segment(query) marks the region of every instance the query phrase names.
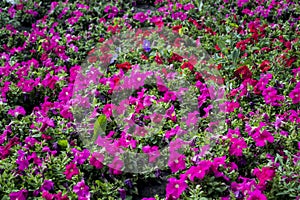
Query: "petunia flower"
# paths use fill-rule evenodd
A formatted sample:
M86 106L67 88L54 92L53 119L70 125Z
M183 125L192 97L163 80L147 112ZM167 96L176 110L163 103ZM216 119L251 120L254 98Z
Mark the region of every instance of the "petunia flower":
M238 156L242 156L243 154L243 149L247 148L247 145L243 138L239 139L235 138L232 138L231 141L231 145L229 149L230 156L231 155Z
M188 178L192 181L194 181L195 178L202 180L208 172L211 166L212 162L207 160L203 160L199 162L198 161L197 166L193 166L189 169L185 173Z
M180 179L173 178L173 177L168 179L168 183L166 187L166 193L167 199L179 199L180 195L185 191L188 186L185 181L186 180Z
M90 195L89 188L85 183L83 179L82 181L78 182L73 188L73 192L75 192L78 196L79 197L84 197L88 199L89 199Z
M144 12L139 12L137 13L133 16L133 20L134 19L141 22L142 23L144 23L148 18L147 14L146 16Z
M23 189L17 192L11 192L9 196L10 198L10 200L26 200L28 195L28 191L25 189Z
M180 170L184 170L186 167L185 162L185 158L187 158L183 155L178 155L178 153L175 153L176 156L172 156L172 153L171 155L168 162L168 166L169 166L173 174L174 173L175 173L179 171Z
M88 157L89 157L90 153L91 152L87 149L85 149L81 152L79 151L75 148L73 148L72 151L74 154L74 158L72 162L76 163L77 164L83 164Z
M21 106L16 106L15 109L10 109L8 112L8 114L14 116L12 117L17 117L19 115L25 115L26 113L25 109Z
M18 153L19 155L16 161L16 162L18 165L18 169L22 171L28 168L29 164L29 162L26 156L24 151L20 150L18 150Z
M109 168L109 171L113 174L117 175L122 174L122 171L121 170L124 164L124 163L121 159L120 160L118 156L115 156L114 159L111 164L108 164Z
M275 170L273 168L269 167L264 167L260 170L259 168L255 168L253 172L253 174L257 177L259 181L258 185L261 186L265 186L266 182L267 181L271 181L275 176Z
M150 52L151 50L151 45L149 40L143 40L143 48L146 52Z
M41 190L44 191L48 191L53 189L54 187L54 182L50 180L44 180L44 182L42 186L41 185Z
M257 130L252 136L252 137L256 144L256 146L261 147L265 146L266 142L274 143L272 142L274 142L274 138L272 134L266 130L263 130L262 132L259 130Z
M73 163L69 163L66 167L66 171L63 173L65 174L67 179L70 180L71 180L74 175L78 175L79 173L79 171L75 163L71 162Z
M249 197L248 196L247 200L267 200L267 197L259 190L257 189L252 192L250 192Z
M121 188L121 189L118 190L120 195L121 200L125 200L126 198L126 190Z
M101 153L97 152L94 152L91 157L89 162L90 164L91 165L97 168L97 169L101 169L103 166L104 157Z

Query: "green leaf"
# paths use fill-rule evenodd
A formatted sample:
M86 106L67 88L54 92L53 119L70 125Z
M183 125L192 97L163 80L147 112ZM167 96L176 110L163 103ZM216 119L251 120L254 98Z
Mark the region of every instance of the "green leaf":
M96 121L94 125L94 130L93 141L97 139L97 137L100 133L104 133L106 130L107 123L107 119L105 115L103 115L103 114L99 116Z
M222 49L220 50L224 50L226 47L225 42L223 40L220 39L217 41L217 45Z
M234 64L236 64L237 60L237 59L239 56L239 50L238 49L234 49L233 53L232 54L232 59Z
M66 140L59 140L58 143L58 145L64 148L66 148L68 145L68 141Z

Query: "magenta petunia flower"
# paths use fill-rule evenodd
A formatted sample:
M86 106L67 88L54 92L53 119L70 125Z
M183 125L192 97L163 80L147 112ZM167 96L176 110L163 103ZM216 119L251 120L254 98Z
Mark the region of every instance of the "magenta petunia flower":
M121 160L120 160L118 156L115 156L114 159L111 164L108 164L109 168L109 171L113 174L117 175L122 174L122 171L121 170L124 164L125 163Z
M272 134L266 130L262 131L262 132L258 130L252 135L252 137L256 144L256 146L261 147L265 146L266 142L274 143L272 142L274 142L274 138Z
M296 104L300 102L300 82L298 82L294 89L289 93L289 97L292 99L292 103L295 104Z
M26 200L28 195L28 191L25 189L23 189L17 192L14 192L10 193L10 200Z
M251 191L248 198L246 199L248 200L267 200L267 198L261 191L256 189L256 191L255 189L252 193Z
M26 156L24 151L20 150L18 150L18 153L19 155L16 161L16 162L18 165L18 169L22 171L25 169L27 169L29 165L29 162Z
M105 114L108 119L111 115L112 117L112 110L113 104L107 104L103 107L102 111L104 115Z
M26 113L25 109L21 106L16 106L15 109L10 109L8 112L8 114L14 116L12 117L17 117L19 115L25 115Z
M181 179L177 180L178 179L171 177L173 178L168 179L168 183L166 187L166 193L167 199L178 199L183 192L185 191L188 186L185 181L186 180Z
M231 142L232 143L229 149L230 156L231 155L238 156L242 156L243 154L243 149L247 148L247 145L243 138L239 139L235 138L233 138L232 137Z
M87 160L90 155L90 151L87 149L85 149L81 152L75 148L73 148L72 151L74 155L74 157L73 162L77 164L82 164Z
M66 87L65 86L59 94L58 99L63 102L66 103L72 96L72 87L70 86Z
M59 77L55 76L52 76L48 73L45 78L45 79L41 81L43 82L41 82L44 87L48 87L53 90L55 87L56 82L59 80Z
M73 192L75 192L78 196L79 197L84 197L89 198L90 196L89 188L85 183L83 179L82 181L78 182L73 188Z
M75 163L69 163L66 167L66 171L63 173L65 174L67 179L70 180L71 180L74 175L78 175L79 173L79 171Z
M169 118L170 119L174 122L176 122L177 119L175 111L173 104L172 105L167 111L166 109L165 118Z
M90 164L91 165L97 168L97 169L101 169L103 166L104 157L101 153L97 152L94 152L91 157L89 162Z
M168 162L168 165L173 173L174 173L180 170L184 170L186 167L185 162L185 158L187 158L183 155L178 155L178 153L175 153L175 156L172 156L172 153Z
M194 181L195 178L202 180L208 172L211 167L212 164L211 161L205 160L201 160L203 161L198 162L197 166L193 166L185 172L185 175L192 181Z
M259 182L258 186L265 186L266 182L267 181L271 181L275 176L275 170L273 168L269 167L264 167L260 170L259 168L255 168L253 172L254 175L258 178Z
M140 12L136 13L133 17L133 19L140 21L141 23L145 22L148 18L147 14L146 16L144 12Z

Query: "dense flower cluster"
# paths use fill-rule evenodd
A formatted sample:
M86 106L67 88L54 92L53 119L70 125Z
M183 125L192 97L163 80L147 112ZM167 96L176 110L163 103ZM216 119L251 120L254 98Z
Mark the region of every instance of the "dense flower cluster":
M31 199L82 199L137 199L148 200L199 199L203 198L216 199L299 199L300 144L299 140L300 108L300 98L299 15L300 7L297 1L264 0L206 1L175 0L135 1L92 1L84 0L54 1L28 0L24 1L4 1L0 2L0 117L0 196L4 199L20 200ZM89 139L79 134L77 107L89 108L92 103L94 107L91 113L80 113L98 120L103 129L101 138L95 128ZM122 54L123 49L112 50L114 36L133 29L136 41L142 48L126 49L126 55ZM145 155L143 163L132 163L137 167L147 165L151 172L132 175L124 172L128 160L123 153L128 150ZM192 95L196 100L195 105L180 105L187 88L181 85L174 92L168 83L175 83L181 77L194 88ZM206 51L211 59L201 60L191 52L173 51L184 43L182 36L189 37L195 47ZM167 29L177 37L167 48L161 44L171 38L160 33L158 45L149 38L157 33L141 30L146 27L153 27L158 30ZM118 103L111 101L115 94L124 90L136 91ZM156 165L164 155L166 159L164 168L158 169ZM91 66L85 76L80 73L86 65ZM107 66L103 72L96 65L100 63ZM208 73L207 66L222 75ZM143 65L152 66L151 70L141 71ZM160 149L169 146L168 156ZM193 132L193 137L188 140L181 139ZM117 117L122 118L121 123L113 123ZM87 95L79 92L90 87ZM88 141L93 141L94 147L87 146ZM102 151L95 151L94 146L101 147ZM102 44L98 50L94 48L97 44ZM211 86L224 84L224 88ZM225 116L224 123L219 116Z

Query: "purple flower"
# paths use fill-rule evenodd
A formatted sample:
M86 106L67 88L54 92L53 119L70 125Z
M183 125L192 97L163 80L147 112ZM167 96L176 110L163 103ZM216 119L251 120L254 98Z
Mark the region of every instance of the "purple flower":
M29 164L29 162L25 155L25 152L21 150L18 150L18 153L19 155L16 161L16 162L19 166L18 165L19 170L23 171L23 170L28 168Z
M43 191L47 190L46 191L52 190L54 186L54 183L50 180L45 180L42 186L41 185L41 190Z
M89 187L86 185L85 184L84 180L83 180L79 182L73 187L73 192L75 192L78 196L79 197L84 197L89 198L90 196Z
M125 200L126 196L126 192L125 189L119 189L119 193L122 200Z
M58 99L63 102L66 103L72 96L72 89L69 85L69 87L64 87L60 93L59 94Z
M85 149L81 152L74 148L72 150L73 154L74 152L74 157L73 161L74 163L83 164L87 159L90 155L90 154L89 150Z
M241 156L243 155L243 149L248 147L247 146L247 145L243 138L242 139L232 138L231 141L232 143L229 150L230 155Z
M17 192L14 192L10 193L10 200L25 200L27 199L28 191L25 189L23 189Z
M133 186L132 181L129 179L127 179L123 182L130 188L134 187Z
M151 46L150 48L151 45L149 40L143 40L143 48L146 52L150 52L151 50Z

